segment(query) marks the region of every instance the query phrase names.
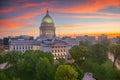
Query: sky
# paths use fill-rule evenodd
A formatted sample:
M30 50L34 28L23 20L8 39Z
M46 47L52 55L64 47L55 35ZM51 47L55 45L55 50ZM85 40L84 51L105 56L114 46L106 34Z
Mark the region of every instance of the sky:
M39 36L39 29L41 22L42 18L46 15L46 11L48 8L50 16L53 18L56 29L56 32L57 36L71 36L88 35L92 35L97 36L101 34L106 34L113 37L116 36L120 36L120 0L0 0L0 38L6 37L9 36L28 35L36 37Z

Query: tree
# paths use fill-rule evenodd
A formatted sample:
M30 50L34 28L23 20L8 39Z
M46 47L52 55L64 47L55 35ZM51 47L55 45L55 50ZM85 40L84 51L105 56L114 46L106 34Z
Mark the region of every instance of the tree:
M5 55L2 57L6 60L3 60L8 63L8 65L12 67L13 69L14 67L14 71L15 73L18 72L18 61L22 58L23 54L21 52L17 51L10 51Z
M9 80L5 74L3 73L5 72L0 71L0 80Z
M32 75L30 76L32 80L35 79L37 79L37 76L36 76L38 72L37 71L39 71L38 68L41 67L41 68L46 64L47 66L47 64L45 61L43 65L42 64L40 65L37 64L40 62L40 58L45 58L43 57L47 58L47 61L48 59L50 66L51 64L53 68L54 65L52 64L54 63L53 56L51 53L39 51L40 50L32 51L34 50L29 50L25 52L22 59L18 61L18 65L20 70L21 71L25 71L23 73L25 74L22 74L22 72L21 73L20 75L22 76L27 75ZM29 79L29 77L25 77L28 79ZM36 66L37 68L37 69L36 71ZM43 68L42 71L44 70Z
M78 73L78 78L76 79L81 80L82 79L84 74L83 75L83 71L76 63L72 63L71 66L75 68L75 69Z
M72 57L75 61L80 63L80 59L84 60L83 59L83 56L84 58L87 52L87 48L83 46L81 46L75 45L77 46L73 46L69 51Z
M65 59L63 57L58 59L60 65L61 64L65 64Z
M9 64L16 65L19 59L22 58L22 53L18 51L12 51L8 52L5 56L4 54L4 57L7 63L8 62Z
M54 59L52 54L47 52L37 51L29 50L27 51L24 53L23 53L16 51L11 51L7 53L8 54L2 56L5 62L6 62L11 65L10 66L10 67L4 70L3 69L4 75L2 72L3 79L7 77L8 79L13 80L35 80L41 78L41 76L44 76L44 79L41 80L53 80L54 79L53 75L54 77ZM49 75L49 79L48 78L47 76ZM44 75L39 74L41 73ZM1 77L1 73L0 75ZM37 75L39 76L36 76Z
M93 73L95 78L97 79L95 80L119 80L120 79L120 75L119 77L120 74L120 71L115 68L112 68L112 64L111 66L112 62L109 60L108 60L104 63L100 65L100 64L97 63L92 61L91 59L88 59L83 63L82 68L85 72L89 72Z
M76 80L78 76L78 74L75 70L74 68L69 65L62 65L58 66L55 76L55 80Z
M114 56L113 67L115 67L115 63L117 59L120 55L120 44L113 44L109 46L109 52L111 52Z
M4 63L5 61L4 57L1 55L0 56L0 64Z
M13 77L13 79L11 80L22 80L19 78Z
M89 54L89 56L91 59L99 64L100 64L104 63L107 59L107 52L104 47L103 45L99 44L96 44L89 46L88 50Z
M107 40L103 40L99 43L102 44L106 49L110 44L110 40L106 39Z
M119 80L120 78L120 71L115 68L111 68L108 72L107 70L106 76L106 80Z
M54 67L49 61L46 57L42 58L40 56L38 63L37 61L36 70L37 79L40 80L53 80L54 78Z
M92 44L87 40L81 40L83 41L79 41L80 45L85 46L89 46L87 45Z

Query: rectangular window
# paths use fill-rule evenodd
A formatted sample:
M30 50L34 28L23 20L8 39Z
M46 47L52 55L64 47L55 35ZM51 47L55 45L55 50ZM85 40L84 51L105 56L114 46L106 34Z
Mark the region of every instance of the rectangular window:
M51 51L54 52L54 50Z

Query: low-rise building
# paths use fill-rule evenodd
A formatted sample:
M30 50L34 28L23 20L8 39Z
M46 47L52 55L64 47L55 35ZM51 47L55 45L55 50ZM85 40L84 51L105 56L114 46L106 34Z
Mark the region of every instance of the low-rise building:
M118 37L111 38L110 41L111 44L120 44L120 36L116 36Z
M95 36L91 36L86 35L82 36L78 36L76 37L76 41L79 42L79 45L81 41L87 42L91 44L95 44L96 43L96 39Z

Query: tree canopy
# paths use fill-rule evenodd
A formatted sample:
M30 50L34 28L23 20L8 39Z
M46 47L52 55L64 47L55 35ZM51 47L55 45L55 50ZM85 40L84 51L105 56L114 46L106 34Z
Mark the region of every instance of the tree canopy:
M47 52L37 51L30 50L26 51L25 53L23 53L16 51L11 51L7 53L7 54L3 56L4 62L6 62L11 65L11 66L6 69L5 72L6 73L2 73L2 75L6 76L2 78L4 79L6 77L9 79L14 80L34 80L32 79L38 80L36 79L40 80L39 79L47 80L53 80L54 78L54 72L56 72L52 69L54 69L54 59L52 54ZM46 75L48 78L45 77ZM43 79L43 75L44 77L44 79Z
M55 76L55 80L76 80L78 76L78 72L76 72L74 68L69 65L62 65L58 66Z
M53 66L46 57L42 58L40 57L36 66L37 79L40 80L53 80L54 78L53 79L54 75L54 67Z
M75 45L77 46L73 46L69 51L73 59L77 61L80 61L80 58L86 57L85 56L87 52L88 51L86 47L82 46Z
M104 45L99 44L96 44L89 46L88 51L89 54L88 54L91 59L96 62L100 64L104 63L107 59L107 52L103 46Z

